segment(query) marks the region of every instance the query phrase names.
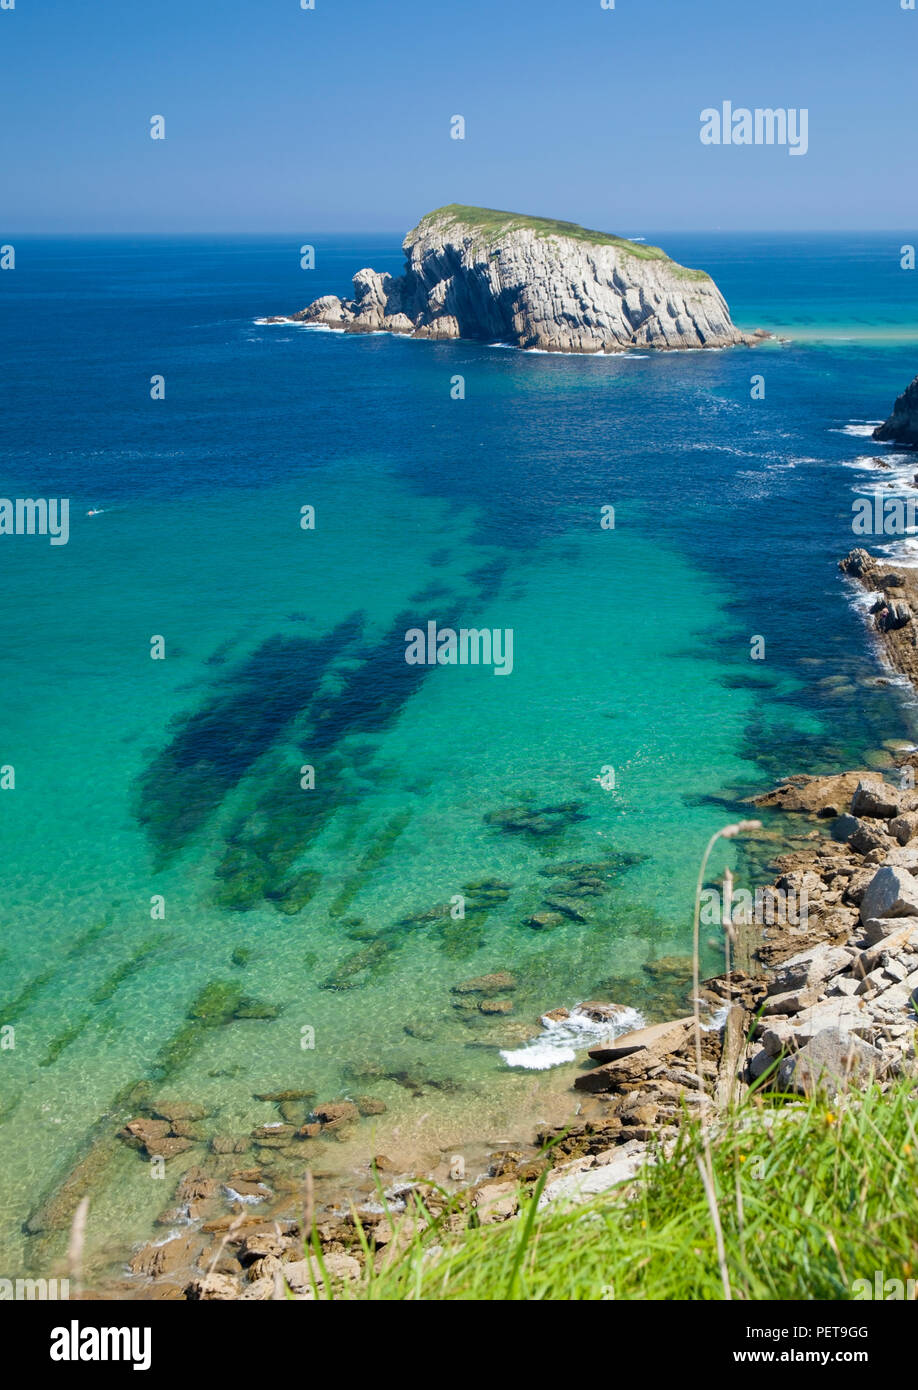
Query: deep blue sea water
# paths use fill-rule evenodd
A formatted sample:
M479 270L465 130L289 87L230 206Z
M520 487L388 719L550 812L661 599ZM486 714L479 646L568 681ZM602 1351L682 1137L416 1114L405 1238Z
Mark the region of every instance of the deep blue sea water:
M793 340L749 350L588 358L331 333L256 322L347 286L361 265L399 272L401 249L382 237L320 240L315 271L299 270L299 240L19 240L15 271L0 274L0 496L71 498L71 541L58 548L39 537L0 537L3 694L0 764L15 766L15 790L0 792L0 862L3 866L0 1023L15 1026L15 1048L0 1053L0 1139L6 1266L35 1259L21 1222L86 1151L99 1121L135 1082L207 1104L224 1133L277 1119L252 1093L304 1085L324 1099L371 1090L389 1111L350 1144L323 1146L323 1166L357 1170L375 1149L436 1157L477 1134L484 1143L510 1137L557 1106L575 1068L515 1069L500 1055L538 1033L541 1012L604 992L650 1016L671 1006L644 965L687 950L697 859L709 834L777 776L890 760L883 744L915 734L910 698L878 668L861 613L835 564L851 544L851 490L871 479L869 429L917 371L918 277L899 270L899 234L835 237L650 236L718 281L740 326L775 329ZM116 1262L168 1201L133 1151L118 1146L93 1192L92 1248ZM514 630L514 671L502 679L485 667L407 667L403 631L428 622ZM616 866L589 919L538 932L526 924L557 882L540 870L574 859ZM455 983L499 968L517 975L513 1013L496 1019L456 1008ZM494 811L574 804L547 838L486 820ZM203 1005L244 993L277 1017L188 1020ZM741 878L765 871L762 847L734 862ZM465 921L442 915L456 893L468 897ZM305 504L316 507L316 530L299 528ZM150 399L153 375L165 376L165 400ZM765 376L765 399L751 399L752 375ZM615 530L599 527L605 505L615 506ZM750 659L752 638L764 637L765 661ZM299 786L304 765L315 767L315 789ZM614 790L595 780L613 767Z

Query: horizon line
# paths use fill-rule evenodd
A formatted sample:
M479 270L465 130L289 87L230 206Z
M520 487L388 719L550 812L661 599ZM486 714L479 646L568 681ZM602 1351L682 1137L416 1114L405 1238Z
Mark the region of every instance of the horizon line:
M170 237L227 237L252 238L300 236L306 233L316 236L382 236L397 235L403 238L407 234L400 228L339 227L311 231L301 228L276 230L185 229L177 228L163 230L131 229L108 230L89 228L69 231L22 228L0 231L0 239L12 236L42 238L117 237L161 238ZM846 228L813 226L797 228L775 227L750 228L670 227L649 227L651 234L676 235L780 235L784 236L807 235L918 235L914 229L903 227L854 227ZM644 234L635 232L630 238L623 232L618 232L622 239L636 239Z

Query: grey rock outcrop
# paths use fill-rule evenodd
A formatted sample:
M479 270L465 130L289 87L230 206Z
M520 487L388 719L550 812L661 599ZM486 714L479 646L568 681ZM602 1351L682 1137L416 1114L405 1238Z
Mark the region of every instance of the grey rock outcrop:
M860 907L861 922L873 919L895 918L918 915L918 882L906 869L898 869L885 865L879 869L865 890Z
M881 1052L852 1033L845 1033L833 1028L820 1029L796 1054L783 1059L779 1072L779 1083L786 1089L808 1094L820 1088L838 1091L853 1085L865 1085L874 1077L882 1076L888 1068L888 1061Z
M871 780L863 779L858 784L851 802L851 814L857 817L867 817L887 820L897 816L900 808L896 789L884 783L881 779Z
M892 413L888 419L873 431L873 438L877 440L902 444L912 447L918 447L918 378L917 376L895 402Z
M825 942L820 945L797 955L786 961L776 969L769 990L770 994L779 995L787 991L800 990L820 984L835 973L845 968L849 961L848 952L843 948L830 946Z
M505 342L521 348L589 353L639 348L673 349L728 346L759 341L761 333L750 338L736 330L721 292L707 274L678 265L657 248L565 223L454 205L430 213L405 237L406 268L401 278L363 268L355 274L352 300L325 295L291 317L296 321L358 332L390 331L427 339L468 339Z

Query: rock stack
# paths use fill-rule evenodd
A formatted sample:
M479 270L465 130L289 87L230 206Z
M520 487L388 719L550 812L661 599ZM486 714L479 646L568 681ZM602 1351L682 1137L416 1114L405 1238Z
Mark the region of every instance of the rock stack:
M572 224L479 208L450 205L428 214L405 238L406 269L400 278L363 268L353 277L354 297L348 301L326 294L290 318L295 321L355 332L391 332L432 339L468 338L546 351L585 353L614 352L630 348L696 348L754 344L767 334L744 335L734 327L721 292L706 273L681 267L657 248Z
M890 442L918 448L918 378L917 376L895 402L892 413L886 421L874 430L873 438L880 441Z

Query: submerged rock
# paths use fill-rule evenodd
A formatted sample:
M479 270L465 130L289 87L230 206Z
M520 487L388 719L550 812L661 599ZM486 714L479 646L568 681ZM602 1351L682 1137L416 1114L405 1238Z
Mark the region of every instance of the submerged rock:
M278 911L286 915L292 915L301 911L313 898L321 880L321 874L317 871L307 869L295 874L277 886L273 885L265 891L265 897L273 902Z
M246 996L241 998L232 1015L234 1020L252 1019L271 1020L277 1018L280 1014L281 1010L279 1006L266 1003Z
M301 1101L314 1098L316 1092L309 1090L291 1088L254 1094L254 1099L263 1102L271 1102L275 1103L291 1101Z
M484 820L487 824L498 826L509 833L524 833L539 838L558 834L569 825L587 819L580 802L568 802L537 807L515 805L485 814Z
M531 915L527 920L527 925L536 930L552 930L563 924L566 919L564 914L559 911L542 910Z
M654 960L646 961L641 968L656 980L661 981L684 983L692 978L693 968L692 958L687 956L665 956Z
M484 1014L489 1015L509 1014L513 1009L513 1001L510 999L497 999L485 997L478 1004L479 1011Z
M390 942L382 937L378 937L360 949L350 954L322 983L321 988L331 990L343 990L357 987L365 981L356 978L365 974L369 976L382 965L391 948Z
M374 1097L363 1095L359 1095L355 1097L355 1103L361 1116L368 1117L386 1113L387 1109L386 1103Z
M517 983L516 978L508 971L498 971L485 975L466 980L452 987L452 993L460 995L474 993L495 994L505 990L511 990L515 988Z
M326 1128L332 1128L355 1122L359 1117L359 1111L357 1105L349 1101L323 1103L315 1107L313 1113L316 1119Z
M621 851L599 861L566 861L547 865L539 869L540 875L547 877L563 877L578 881L604 881L626 869L641 863L646 856Z
M559 914L566 918L579 923L587 923L593 920L594 913L588 906L579 900L566 897L553 897L545 899L545 904L550 913Z
M188 1012L188 1017L207 1026L212 1026L226 1024L231 1020L243 997L241 989L231 982L214 981L203 988L196 997Z

